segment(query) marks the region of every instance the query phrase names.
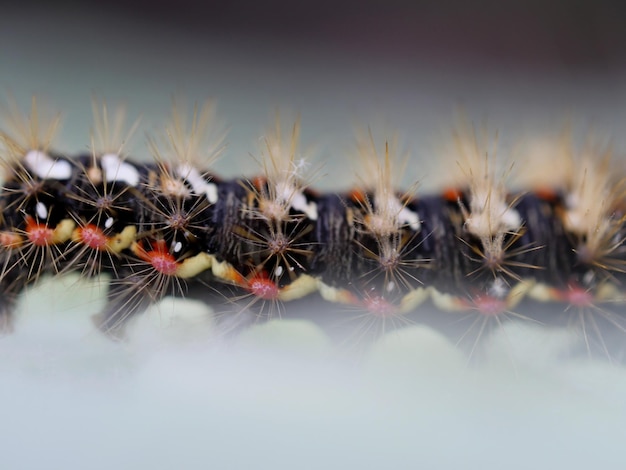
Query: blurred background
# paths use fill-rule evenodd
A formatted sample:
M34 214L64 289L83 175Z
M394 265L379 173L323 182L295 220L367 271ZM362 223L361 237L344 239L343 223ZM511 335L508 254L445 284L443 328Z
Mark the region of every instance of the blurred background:
M144 130L153 131L166 120L172 93L183 92L191 100L216 99L221 119L230 127L226 157L218 165L219 172L230 175L238 174L249 153L258 153L258 141L275 110L302 114L304 143L322 161L333 160L320 184L327 188L350 185L352 170L346 155L353 150L353 126L372 125L383 137L397 130L418 166L408 173L409 182L419 178L427 187L438 174L436 147L449 137L449 127L455 112L462 108L472 120L488 121L490 129L499 130L505 152L510 139L557 128L569 117L614 136L620 149L626 99L624 7L617 1L489 1L440 1L289 2L285 0L212 2L112 1L46 3L28 2L4 6L0 20L0 86L16 95L19 102L27 103L31 93L37 93L63 112L66 124L58 144L68 153L84 149L90 126L90 98L94 92L110 101L128 103L130 117L143 115ZM141 132L135 153L144 155Z
M23 297L17 333L0 341L0 444L4 468L204 468L212 464L219 468L479 468L624 468L621 440L625 415L626 373L608 361L569 356L572 336L535 325L512 325L486 343L483 367L470 368L453 343L419 324L398 335L384 338L360 361L342 361L324 333L310 324L283 322L252 330L240 349L218 349L203 336L211 327L205 307L182 302L164 305L138 324L124 344L111 343L94 332L87 316L100 308L107 288L100 284L88 286L73 278L49 281ZM500 133L502 154L528 136L559 131L566 117L611 136L620 157L625 147L626 101L626 7L619 1L440 1L364 0L359 2L231 1L111 1L15 3L0 9L0 90L12 94L26 109L33 92L65 117L57 148L71 154L88 149L92 95L127 104L130 118L142 116L142 127L130 151L139 158L149 158L143 132L157 132L167 119L172 93L181 92L191 100L216 99L220 118L230 128L227 151L214 170L226 176L256 173L259 141L277 108L286 116L302 114L303 143L325 167L315 187L342 189L356 180L352 161L354 125L369 125L383 138L396 130L412 155L405 182L420 180L422 191L433 187L444 172L437 154L458 109Z
M188 32L204 38L218 37L235 42L254 41L271 41L297 48L316 46L328 53L367 60L384 59L394 62L449 64L454 63L481 68L525 67L539 73L542 69L605 72L621 68L626 54L622 46L626 38L622 23L624 11L623 3L615 0L602 0L594 2L557 0L550 2L535 0L520 2L513 1L479 0L471 2L452 0L437 2L425 1L387 0L294 2L285 0L213 2L181 1L174 7L166 1L139 1L127 2L115 0L104 2L91 2L90 7L133 19L140 23L152 23L167 29Z

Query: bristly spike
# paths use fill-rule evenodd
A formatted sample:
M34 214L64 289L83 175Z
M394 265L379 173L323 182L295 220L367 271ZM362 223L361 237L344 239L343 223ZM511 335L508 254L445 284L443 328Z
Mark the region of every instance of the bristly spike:
M96 155L113 154L119 156L123 156L125 148L135 133L141 122L141 118L136 119L127 129L126 124L126 120L127 114L125 106L121 105L116 106L113 116L110 116L108 104L104 99L100 100L94 95L92 98L92 105L93 125L92 150Z
M398 136L385 140L383 150L379 152L372 130L368 126L367 131L357 129L356 142L359 169L356 173L361 185L350 195L349 205L355 204L353 218L357 236L352 244L362 264L356 296L369 313L389 319L403 313L407 299L415 297L422 285L417 272L432 260L419 256L420 240L429 236L421 234L422 224L419 215L411 206L415 199L417 183L404 193L399 191L407 160L407 155L398 163Z
M12 178L12 166L20 165L27 155L31 154L31 160L36 160L39 165L43 159L47 163L50 158L47 154L59 129L61 118L60 114L41 118L36 96L32 96L30 114L24 114L18 106L13 97L9 97L6 104L2 106L3 126L6 130L0 131L0 142L4 148L2 162L5 169L9 174L4 175L3 179Z
M48 117L41 118L40 113L40 109L37 103L37 97L33 95L31 101L30 115L23 114L12 97L9 98L9 102L3 111L5 115L5 124L9 130L10 134L3 134L8 143L17 151L23 155L30 150L40 150L44 152L48 151L57 133L60 123L61 116L58 114Z
M300 115L295 119L288 140L282 140L282 127L279 114L277 111L273 130L264 137L264 147L259 162L263 171L263 180L257 184L251 183L250 187L255 196L257 206L255 210L259 217L269 221L284 222L291 218L290 212L297 212L312 220L317 220L317 208L314 202L308 201L304 192L311 184L318 170L307 171L308 163L306 157L301 157L298 152L300 136L301 122Z
M356 172L366 194L370 194L361 203L365 212L364 227L376 237L382 239L388 238L398 233L400 229L407 227L416 232L420 230L420 221L416 214L409 210L406 206L415 194L417 187L416 182L405 193L398 193L396 188L400 186L404 170L408 161L408 154L405 154L400 163L397 162L397 156L398 138L396 134L391 141L386 139L383 156L378 152L371 128L368 127L367 133L357 131L357 141L358 161L362 169Z
M498 137L496 133L492 145L492 150L487 149L489 145L486 129L479 138L473 125L470 132L467 124L461 126L455 133L455 144L458 154L457 164L463 175L464 184L469 190L469 208L464 208L466 212L466 227L469 232L480 238L494 237L503 232L515 232L521 227L521 221L518 214L507 200L506 182L513 167L512 163L501 175L497 168L497 154L496 150Z
M622 244L624 237L621 233L626 218L623 212L623 207L625 184L624 175L620 175L612 163L612 150L610 146L599 148L590 141L578 158L579 170L567 184L563 221L566 229L578 238L577 255L580 261L599 267L608 266L618 270L624 269L616 255L623 251Z
M555 171L540 172L550 175L548 179L540 175L524 178L521 182L540 194L548 188L560 195L563 206L561 217L564 227L572 238L576 255L581 263L595 268L606 276L611 277L613 272L626 272L626 263L623 258L625 236L623 231L626 220L626 173L618 168L613 159L613 150L611 144L589 133L584 143L580 145L574 142L571 124L558 137L531 141L525 150L530 161L550 162Z
M482 257L484 266L494 272L507 272L506 265L511 254L506 251L513 245L506 240L519 238L523 232L523 222L515 206L519 198L509 198L506 185L515 164L510 164L500 171L497 151L498 134L490 138L485 125L479 134L471 123L462 117L453 132L454 154L460 173L455 184L466 193L467 205L459 199L459 204L464 220L464 227L467 233L479 240L481 246L474 249L472 243L467 243L474 252Z
M147 184L158 194L175 198L187 198L192 194L203 195L210 204L217 202L217 187L212 181L211 167L225 149L226 130L220 125L216 118L215 105L212 101L206 101L201 107L194 103L191 122L187 120L188 111L181 98L173 97L170 122L158 140L153 138L149 139L149 147L158 166L158 172L154 181L150 180Z
M157 154L173 165L190 166L196 168L210 168L224 151L226 146L225 142L227 131L218 121L216 115L216 106L213 100L207 100L200 106L194 102L191 122L188 121L188 107L184 99L178 96L173 96L170 121L165 130L164 137L161 142L164 150ZM158 145L153 142L153 149L158 149Z

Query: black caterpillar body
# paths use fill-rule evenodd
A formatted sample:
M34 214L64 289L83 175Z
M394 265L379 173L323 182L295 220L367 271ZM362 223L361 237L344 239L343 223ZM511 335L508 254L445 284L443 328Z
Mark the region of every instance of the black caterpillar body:
M44 146L25 148L5 133L5 180L0 196L0 267L0 315L5 330L10 329L16 299L25 286L36 281L42 274L81 270L87 277L105 273L112 277L108 305L96 320L102 330L118 335L127 319L167 295L185 295L190 285L204 286L207 299L217 307L230 298L249 297L249 305L281 304L317 293L327 301L349 305L381 319L419 312L419 305L428 299L442 309L474 312L488 319L513 311L524 298L563 303L579 312L598 312L617 328L621 328L620 312L606 306L621 303L626 264L623 196L619 190L621 182L602 164L597 181L607 192L594 227L578 226L572 195L579 189L573 184L514 193L505 191L501 180L494 178L488 159L478 158L465 183L433 195L394 191L389 174L390 156L375 157L373 180L348 193L317 193L304 183L293 150L285 156L269 155L260 178L223 180L183 159L173 163L137 163L113 153L102 152L70 158L50 153Z

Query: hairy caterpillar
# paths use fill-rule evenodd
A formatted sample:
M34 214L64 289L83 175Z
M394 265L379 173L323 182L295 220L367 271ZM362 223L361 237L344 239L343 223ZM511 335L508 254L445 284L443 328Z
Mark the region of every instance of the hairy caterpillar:
M360 185L346 193L318 193L311 187L314 176L298 153L299 121L284 138L279 121L263 143L260 177L224 180L211 173L211 163L222 147L220 138L207 153L200 147L211 123L212 106L196 109L189 127L176 107L163 141L151 141L154 163L137 163L124 154L121 113L111 124L106 107L94 109L96 130L89 153L71 158L55 154L50 148L57 121L41 127L34 99L30 119L14 111L10 128L2 132L2 160L5 172L0 202L1 322L5 331L11 329L14 304L21 291L45 273L58 274L77 270L90 277L105 273L112 277L107 305L95 321L103 331L120 336L126 320L166 295L185 296L190 286L201 286L204 296L215 304L239 297L266 318L290 301L313 296L361 310L373 318L391 322L419 314L419 306L428 300L442 310L473 312L479 330L508 316L531 318L516 311L524 299L564 304L569 321L579 324L587 341L606 349L599 333L590 339L586 331L597 331L600 318L614 330L624 331L621 317L611 304L623 302L625 214L624 181L611 163L609 151L589 146L581 155L565 143L549 156L557 170L546 177L528 177L524 191L511 191L506 184L512 170L500 171L486 137L462 126L455 135L454 157L460 170L452 186L438 193L422 196L415 187L399 192L398 177L403 171L393 142L386 142L382 151L370 132L359 136Z

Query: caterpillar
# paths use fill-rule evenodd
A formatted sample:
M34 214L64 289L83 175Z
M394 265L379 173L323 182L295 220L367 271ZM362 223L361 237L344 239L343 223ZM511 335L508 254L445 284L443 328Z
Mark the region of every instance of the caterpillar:
M59 121L40 122L34 97L29 117L14 108L0 137L4 180L0 194L0 323L4 332L12 330L15 305L20 293L44 274L58 275L77 270L87 277L105 275L111 278L107 305L94 322L110 336L121 337L127 321L167 295L182 296L199 289L206 300L217 306L231 299L240 300L261 319L280 314L292 300L314 298L362 311L368 317L392 324L418 313L427 301L442 311L470 312L479 330L513 317L550 322L548 318L518 312L518 307L528 301L559 305L568 321L582 330L589 349L593 341L606 350L597 325L601 321L614 331L626 332L621 313L626 266L626 180L611 158L611 149L591 143L578 152L569 136L551 150L544 164L555 168L544 174L521 171L522 190L510 189L514 165L501 169L488 135L462 123L453 136L452 166L458 170L451 184L437 193L421 194L417 183L405 191L397 189L407 166L399 161L396 141L376 142L371 131L358 134L359 182L350 192L318 192L313 187L317 172L298 151L300 125L297 119L285 136L279 119L262 143L259 176L221 179L210 168L223 149L223 138L218 137L206 151L204 141L214 123L214 105L196 106L189 125L177 104L162 139L149 139L153 162L140 162L125 154L125 144L136 125L125 135L123 114L119 112L111 120L106 104L94 105L95 126L89 152L72 157L55 153L51 143Z

